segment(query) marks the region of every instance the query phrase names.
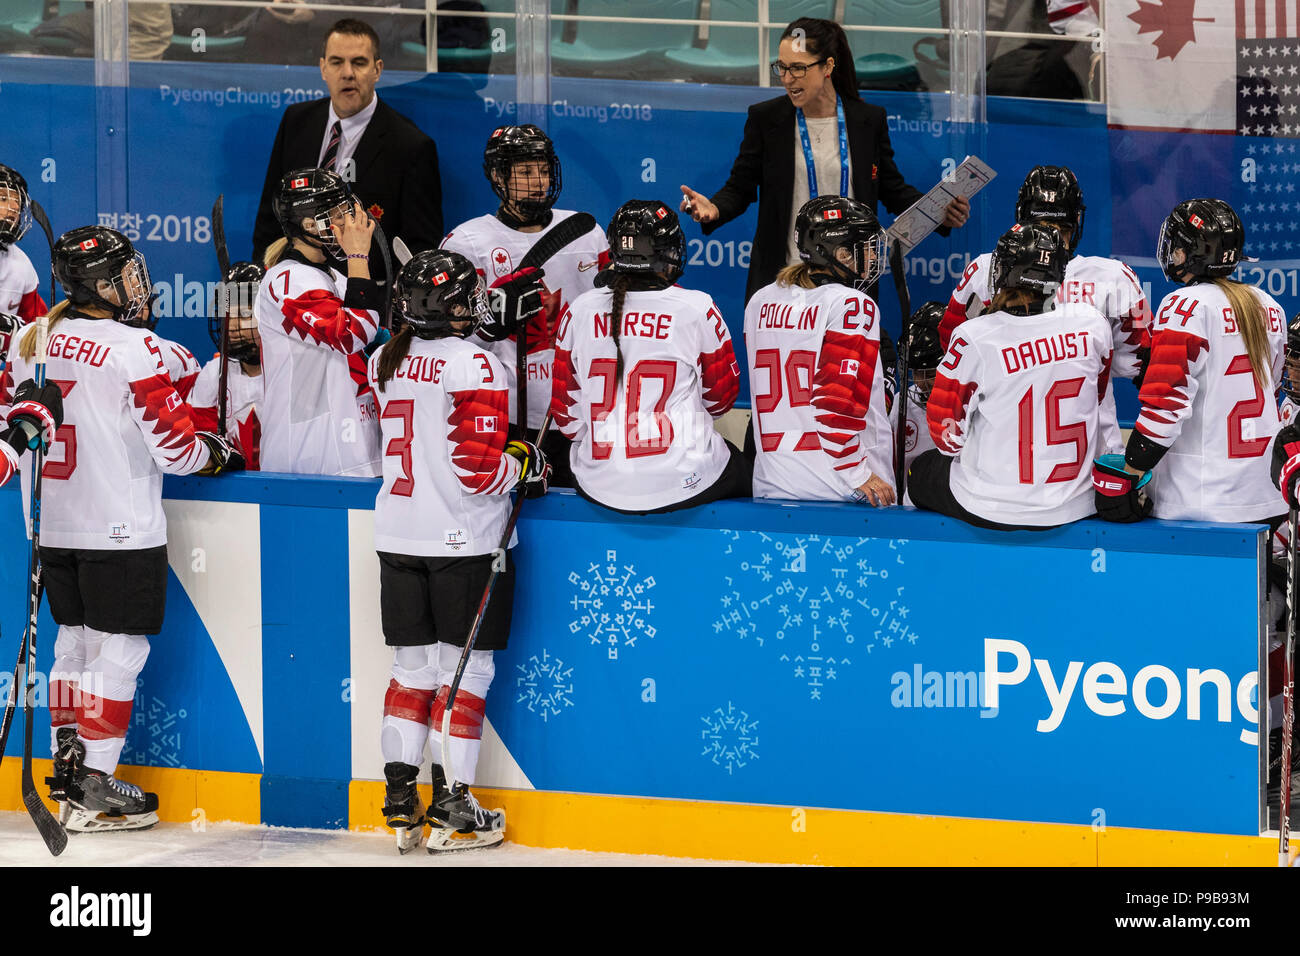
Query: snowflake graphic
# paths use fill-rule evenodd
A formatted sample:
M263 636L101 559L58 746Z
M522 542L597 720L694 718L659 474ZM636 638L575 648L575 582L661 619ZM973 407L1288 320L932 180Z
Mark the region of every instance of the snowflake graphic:
M807 685L810 700L820 700L829 682L837 680L858 654L905 643L916 644L919 636L908 621L911 610L904 598L905 587L890 582L890 572L905 564L906 539L889 540L808 535L775 535L762 532L721 531L728 541L723 556L736 555L720 589L721 612L712 625L715 635L730 634L763 647L770 641L780 642L780 661L789 665L792 676Z
M621 648L634 648L641 637L653 639L658 632L649 619L655 607L648 594L657 586L653 576L638 577L635 567L630 564L619 565L616 550L606 551L604 563L590 562L585 573L571 570L568 579L575 589L570 604L578 616L568 624L573 635L585 635L592 646L605 647L608 660L618 660Z
M524 703L528 710L538 715L545 722L560 715L565 709L574 707L572 678L573 666L567 666L558 658L552 658L544 648L540 659L536 654L532 655L526 664L515 665L519 675L515 680L518 692L517 703Z
M182 731L188 714L184 708L172 708L162 698L144 693L144 681L140 681L133 706L131 721L121 759L122 763L145 766L184 767L181 752Z
M714 765L725 768L729 775L759 758L758 749L757 720L751 720L747 712L737 710L729 700L724 708L718 707L711 713L700 718L704 726L701 732L704 749L701 755L710 758Z

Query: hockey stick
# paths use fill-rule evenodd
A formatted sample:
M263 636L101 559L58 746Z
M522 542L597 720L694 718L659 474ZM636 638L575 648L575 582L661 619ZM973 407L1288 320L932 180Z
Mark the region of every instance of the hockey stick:
M895 241L890 244L889 262L901 308L900 337L896 347L899 361L896 399L899 414L896 438L896 487L897 501L901 504L906 490L906 439L908 387L907 379L911 313L910 296L906 281L901 243Z
M53 254L54 237L49 219L43 207L36 200L29 200L30 207L33 218L41 228L45 235L52 256ZM52 267L51 266L50 281L50 308L54 305L56 294L56 285Z
M393 285L396 277L392 267L392 259L387 238L378 220L375 219L374 239L378 244L385 271L384 285L386 301L382 329L392 331Z
M231 302L230 289L226 282L230 267L230 260L224 232L224 194L219 194L214 203L211 216L213 244L221 275L221 291L215 304L220 312L221 328L219 343L218 424L217 435L226 437L227 413L227 394L229 363L228 352L229 330L229 314Z
M23 803L51 853L57 857L67 846L67 835L62 825L54 818L36 790L32 773L32 756L35 698L38 618L42 591L39 554L40 517L44 442L39 440L32 454L32 487L30 501L31 525L31 549L29 557L29 619L26 639L27 655L26 689L24 706L25 726L21 789ZM49 316L41 316L36 321L36 343L33 377L38 390L45 386Z
M399 266L404 266L413 256L409 249L400 237L394 237L392 242L393 252L398 262Z
M1297 610L1296 602L1300 595L1300 558L1297 554L1297 533L1300 522L1300 506L1293 500L1288 511L1288 556L1287 623L1283 655L1283 709L1281 743L1279 818L1279 866L1289 867L1290 814L1292 773L1291 767L1294 727L1294 657L1296 650Z

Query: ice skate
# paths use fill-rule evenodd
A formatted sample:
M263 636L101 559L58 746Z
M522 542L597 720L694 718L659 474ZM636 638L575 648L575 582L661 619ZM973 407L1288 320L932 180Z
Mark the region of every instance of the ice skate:
M390 762L385 765L386 788L385 803L382 809L388 826L395 830L398 850L402 855L418 847L424 840L425 810L416 783L419 768L400 762Z
M75 726L62 727L57 731L56 750L53 759L52 775L44 780L50 788L48 797L57 804L59 822L66 826L70 812L70 808L67 791L74 777L83 764L85 753L84 744L79 740Z
M499 809L489 811L482 808L465 784L457 783L435 801L429 812L429 821L432 827L428 843L428 850L431 854L499 845L504 840L505 812Z
M144 792L139 787L119 780L112 775L84 767L79 768L68 788L69 815L66 825L67 830L77 832L101 832L117 830L137 830L150 828L158 823L158 799L156 794Z

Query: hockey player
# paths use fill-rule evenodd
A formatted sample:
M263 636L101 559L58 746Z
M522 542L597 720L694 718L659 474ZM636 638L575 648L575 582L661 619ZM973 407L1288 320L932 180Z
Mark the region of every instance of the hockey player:
M487 694L494 675L493 651L504 649L509 636L515 576L514 535L504 555L498 552L511 507L508 491L525 486L529 496L544 494L550 469L543 454L528 441L507 441L508 388L503 364L471 334L487 317L483 284L472 264L458 253L438 250L418 254L401 269L393 294L401 331L370 358L368 375L381 404L384 479L375 508L375 545L380 558L382 624L386 643L394 648L393 676L386 694L381 739L387 785L384 813L404 853L417 843L425 821L415 782L427 740L433 752L433 797L428 816L433 828L429 852L494 845L504 838L504 813L481 808L469 788L474 782ZM494 561L505 562L456 697L451 722L451 768L442 767L442 724L452 680Z
M31 204L26 182L23 176L10 167L0 164L0 313L15 317L25 324L48 310L40 294L38 276L29 259L17 245L32 225ZM0 347L8 354L8 338L14 330L10 321L0 328Z
M144 259L120 232L91 225L64 233L53 249L53 271L69 297L50 312L47 380L62 389L66 422L58 428L43 469L40 557L43 584L58 631L51 681L52 797L61 803L69 830L139 829L157 823L157 796L114 777L130 718L137 677L149 653L148 636L161 631L167 578L166 525L161 502L162 474L216 474L232 464L230 447L216 435L194 431L190 408L172 386L158 341L146 329L137 327L150 296L150 282ZM34 328L16 336L8 358L15 379L30 376L36 347ZM23 471L24 502L32 477Z
M1267 292L1229 279L1242 260L1244 229L1232 206L1220 199L1191 199L1178 204L1162 225L1156 254L1166 277L1182 286L1164 297L1154 318L1150 360L1139 395L1141 409L1122 462L1114 461L1098 484L1098 509L1107 496L1112 520L1135 520L1153 509L1138 502L1137 485L1150 474L1148 493L1158 518L1227 522L1267 521L1275 528L1283 518L1270 477L1268 448L1281 427L1275 396L1282 377L1287 332L1284 311Z
M227 326L226 437L241 453L249 470L258 470L261 427L257 412L263 400L263 386L260 343L253 306L265 269L251 262L236 262L229 267L210 306L209 334L219 352L202 369L190 398L199 427L214 432L219 427L218 393L220 386L221 336L223 321Z
M473 263L489 287L489 317L477 333L504 365L511 390L510 407L511 423L517 425L517 327L523 325L527 343L527 437L534 440L550 401L556 332L561 310L579 295L593 289L595 277L608 260L607 239L598 227L566 247L544 264L544 280L519 270L519 263L543 234L575 213L553 208L562 190L561 166L551 140L538 126L530 125L497 127L490 136L484 154L484 171L501 203L496 213L471 219L449 232L441 247L461 253ZM572 487L567 437L552 429L541 442L554 468L554 485Z
M572 442L571 461L577 491L589 500L628 514L668 512L728 497L749 497L753 473L749 461L714 430L712 421L733 407L739 388L739 373L727 325L708 294L674 287L683 270L685 241L675 212L659 201L632 200L619 207L607 230L612 260L600 280L602 287L578 297L560 317L551 408L555 423Z
M936 447L930 435L926 417L926 410L938 367L944 356L937 329L945 310L943 302L933 301L926 303L913 314L909 323L909 339L907 353L909 388L906 429L904 440L905 466L909 468L912 462L921 454ZM897 412L891 414L891 428L897 431ZM910 496L905 496L904 503L911 504Z
M1284 426L1296 421L1296 413L1300 408L1300 312L1290 319L1288 326L1284 365L1284 374L1281 384L1281 400L1279 408L1280 421Z
M260 466L266 471L375 478L380 474L378 413L374 394L366 382L363 350L378 334L384 291L370 276L368 257L374 224L336 173L314 168L293 171L283 177L272 204L285 235L266 251L266 268L253 309L261 342L264 388L261 420Z
M1147 302L1134 272L1120 261L1105 257L1075 255L1083 232L1085 207L1075 174L1067 167L1035 166L1026 177L1019 192L1014 217L1020 225L1034 222L1050 225L1060 231L1070 257L1065 278L1054 296L1057 303L1083 303L1096 307L1110 321L1115 348L1111 378L1138 379L1147 355L1149 315ZM989 252L970 262L949 302L940 329L940 346L946 351L954 329L966 319L983 311L991 299ZM1101 431L1106 452L1120 452L1124 448L1112 390L1108 387L1101 411Z
M753 496L837 501L854 500L877 506L892 505L896 499L892 461L893 444L885 397L885 374L880 355L879 307L864 290L877 280L884 263L883 232L871 208L853 199L825 195L809 201L797 213L795 228L801 262L781 270L776 281L755 292L745 310L745 331L756 441L753 481Z
M1090 469L1099 430L1099 403L1106 390L1112 349L1110 323L1093 307L1084 303L1050 304L1066 272L1068 253L1056 229L1033 224L1015 226L998 240L991 264L994 295L987 313L962 325L955 334L937 373L927 408L927 423L936 448L919 456L910 467L908 485L915 505L984 527L1005 530L1050 528L1088 516L1094 511Z

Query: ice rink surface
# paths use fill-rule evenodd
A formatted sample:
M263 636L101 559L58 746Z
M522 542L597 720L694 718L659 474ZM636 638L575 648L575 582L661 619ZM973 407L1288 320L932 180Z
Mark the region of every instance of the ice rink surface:
M403 856L398 853L392 833L363 833L341 830L292 829L229 823L209 824L199 831L184 823L162 823L150 830L128 833L69 834L68 847L60 857L52 858L25 812L0 812L0 866L138 866L238 866L331 866L583 867L752 866L756 864L657 856L524 847L508 843L492 848L432 855L422 848Z

